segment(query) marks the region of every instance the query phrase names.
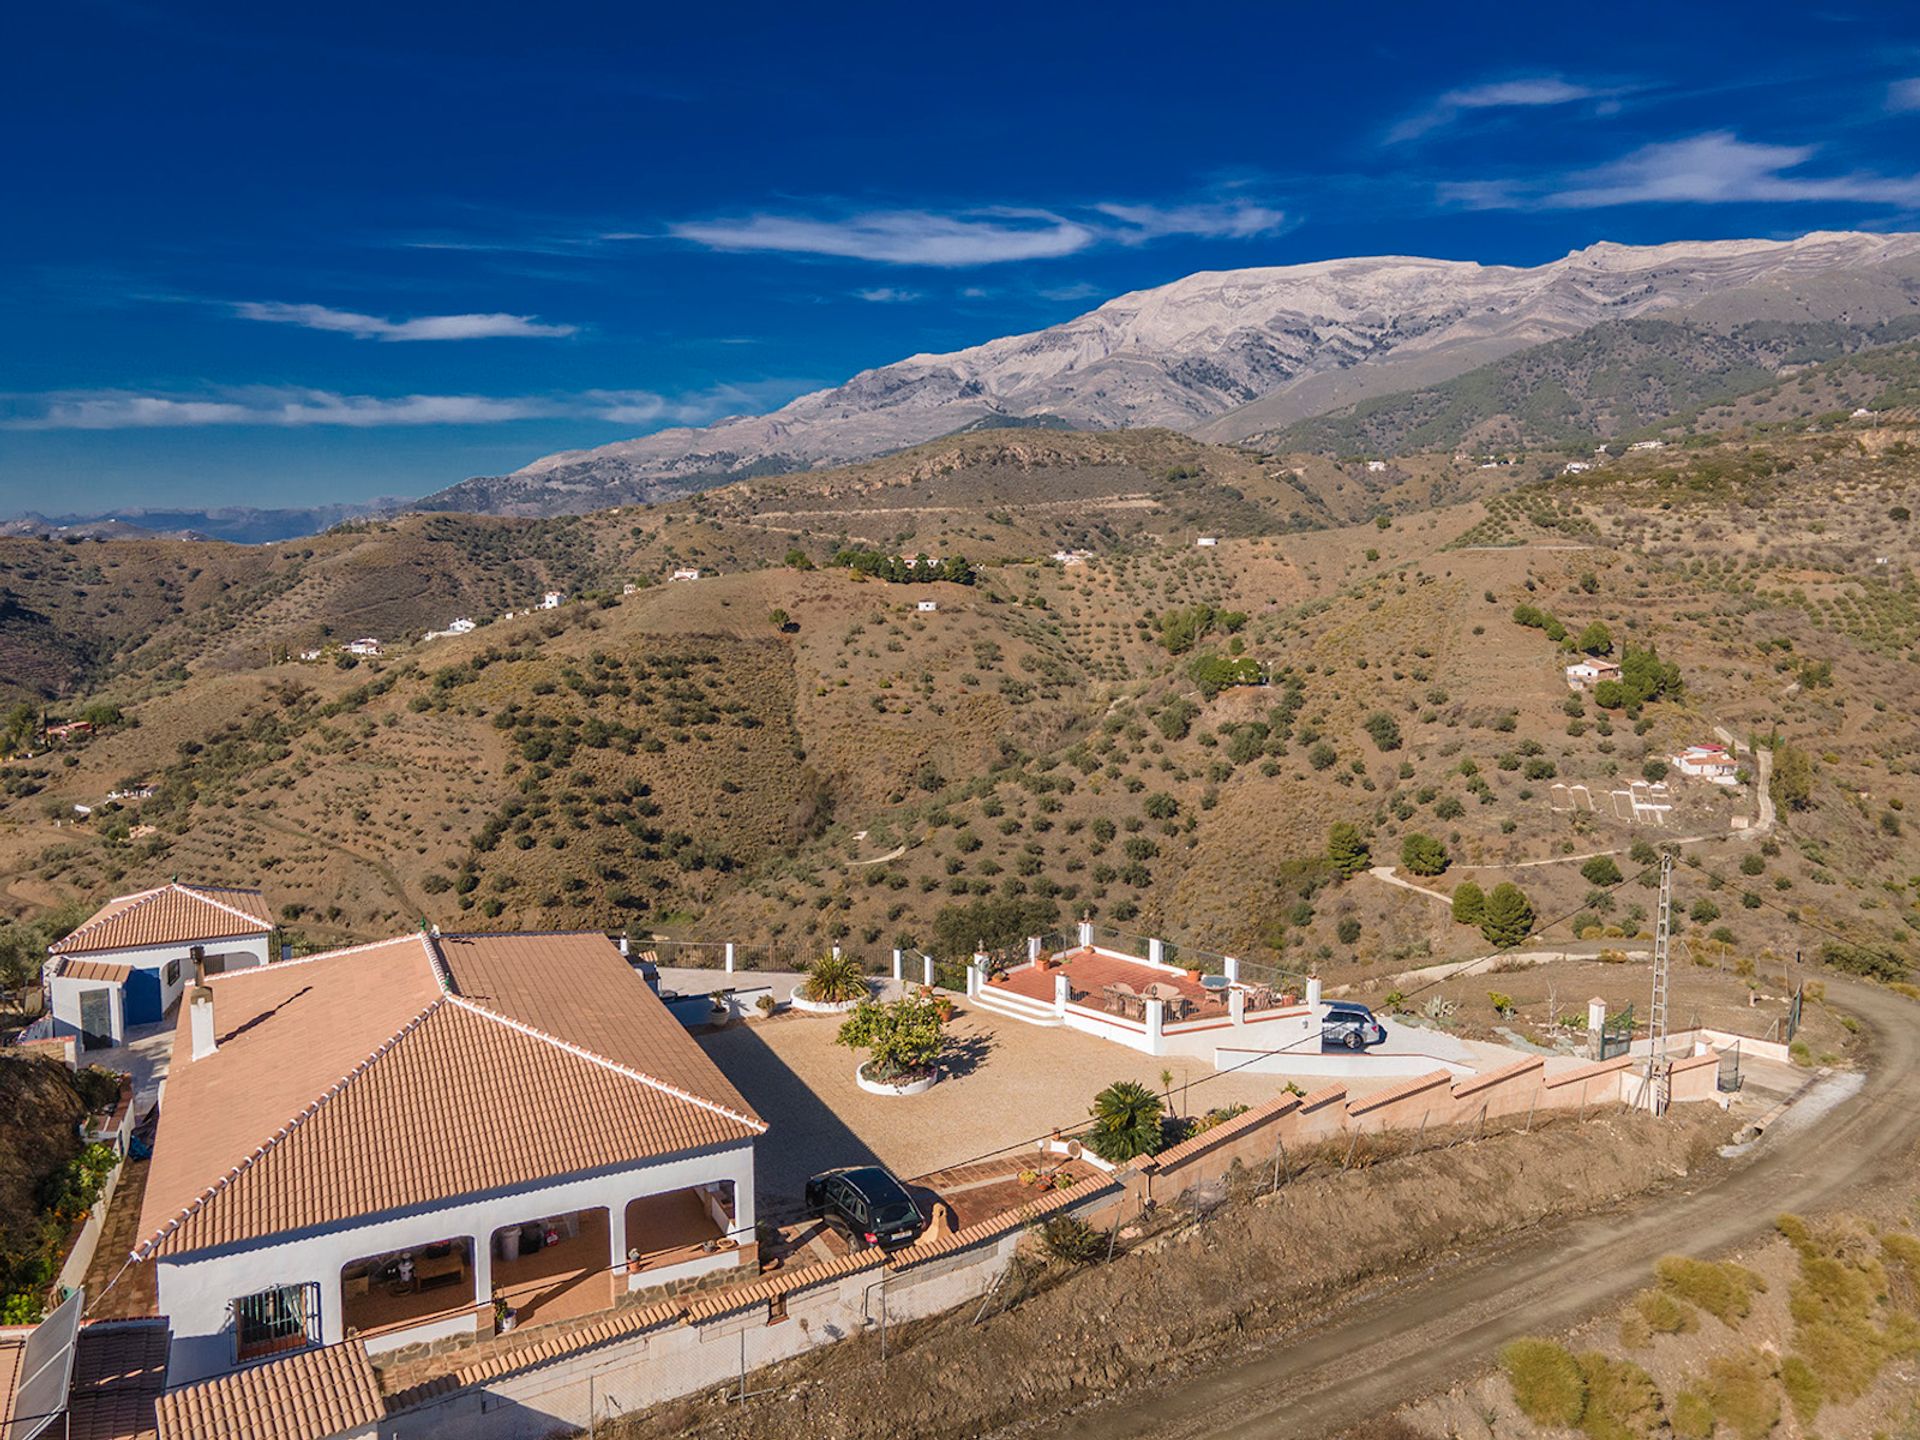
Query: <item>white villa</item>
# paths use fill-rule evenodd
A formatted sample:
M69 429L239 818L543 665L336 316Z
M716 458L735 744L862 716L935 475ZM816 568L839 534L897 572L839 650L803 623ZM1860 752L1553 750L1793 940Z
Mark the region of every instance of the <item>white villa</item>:
M1715 744L1697 744L1672 757L1672 762L1682 775L1707 780L1713 783L1730 786L1738 783L1738 762L1725 747Z
M124 1043L128 1027L159 1022L180 997L197 953L205 971L212 974L266 965L271 955L273 920L258 890L173 883L114 899L52 947L44 981L53 1034L77 1036L81 1049L106 1048Z
M1206 548L1210 548L1217 547L1219 543L1218 537L1210 536L1197 537L1195 543L1197 547Z
M916 603L916 611L923 613L937 612L939 608L937 600L921 600Z
M1083 564L1092 556L1093 551L1082 549L1056 550L1052 555L1052 559L1064 567Z
M695 581L701 579L702 571L697 567L676 568L669 577L670 582Z
M521 1327L609 1310L626 1294L740 1268L755 1273L754 1142L766 1127L603 933L450 935L423 933L204 979L183 1006L133 1256L156 1267L158 1310L171 1320L171 1386L356 1338L369 1351L495 1333L496 1315Z
M362 657L376 658L382 654L382 641L373 637L362 637L349 642L344 648L351 655Z
M1588 689L1603 680L1620 680L1621 666L1614 661L1593 657L1586 657L1581 660L1565 667L1565 678L1570 689L1578 691Z
M426 640L456 636L469 633L477 628L476 622L471 617L459 617L449 622L445 629L428 631L422 638Z
M1369 460L1367 463L1367 469L1369 473L1384 473L1388 468L1387 463L1383 460Z
M1591 462L1576 460L1567 462L1563 467L1562 473L1570 474L1583 473L1592 469Z
M1628 446L1629 452L1657 451L1665 448L1665 442L1657 439L1651 439L1634 442Z
M544 592L539 608L545 610L557 609L564 603L566 598L563 592L557 591Z

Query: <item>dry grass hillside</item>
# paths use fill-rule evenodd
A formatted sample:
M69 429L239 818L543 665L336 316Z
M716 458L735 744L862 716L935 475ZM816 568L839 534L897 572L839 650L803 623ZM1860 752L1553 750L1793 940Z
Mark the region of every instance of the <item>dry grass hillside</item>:
M87 743L0 770L0 888L17 916L176 874L262 883L292 928L316 943L415 925L601 926L780 945L790 957L839 940L875 961L894 942L948 948L1080 917L1297 969L1379 975L1488 947L1438 899L1364 875L1341 880L1324 854L1330 824L1355 823L1385 866L1417 832L1443 846L1447 867L1418 886L1522 884L1550 944L1619 945L1646 930L1653 894L1638 881L1657 845L1688 838L1681 937L1712 960L1839 942L1910 964L1915 931L1920 596L1909 513L1920 495L1920 462L1892 427L1701 441L1566 476L1544 460L1486 471L1438 457L1373 469L1215 449L1160 432L974 434L841 472L733 485L674 505L539 522L416 516L275 548L10 542L10 580L62 633L107 635L86 692L121 705L128 719ZM1664 827L1619 818L1610 797L1718 727L1771 753L1796 784L1771 834L1739 838L1762 818L1756 787L1675 782ZM1681 683L1642 706L1604 708L1564 686L1565 648L1514 610L1530 605L1576 636L1598 621L1619 652L1653 646ZM844 545L972 560L978 583L893 584L829 563ZM267 660L314 627L392 637L389 655L350 669ZM410 627L524 606L547 583L590 598L429 643ZM181 578L155 588L147 638L109 606L134 567ZM156 784L154 799L71 819L127 779ZM102 573L59 604L57 576L90 563ZM1596 809L1566 808L1567 786L1584 786ZM696 583L659 583L682 565L706 571Z

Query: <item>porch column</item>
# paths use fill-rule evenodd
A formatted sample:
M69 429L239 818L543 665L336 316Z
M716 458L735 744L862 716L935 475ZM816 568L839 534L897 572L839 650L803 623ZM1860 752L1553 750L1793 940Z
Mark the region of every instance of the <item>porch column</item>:
M1063 971L1054 973L1054 1008L1057 1015L1064 1017L1070 998L1070 986L1067 974Z
M1155 997L1147 1000L1145 1014L1148 1048L1149 1053L1157 1055L1163 1053L1163 1034L1165 1003L1162 999Z
M724 966L725 972L730 974L734 972L736 967L736 948L734 942L725 942L724 949Z
M1236 957L1226 956L1223 959L1223 973L1230 985L1237 985L1240 980L1240 962Z
M493 1292L492 1269L492 1231L484 1230L479 1234L471 1238L474 1285L474 1300L476 1307L489 1306ZM484 1314L484 1320L480 1328L490 1333L494 1322L489 1308Z
M1231 1021L1237 1027L1245 1024L1246 991L1235 988L1228 991L1228 1005Z
M1321 1003L1321 982L1318 976L1310 975L1307 980L1305 998L1305 1002L1309 1009L1317 1009Z
M1037 962L1041 948L1041 939L1037 936L1028 936L1026 942L1027 959L1029 964Z
M1083 948L1093 948L1093 926L1091 922L1083 920L1078 925L1078 945Z
M985 957L976 953L969 962L967 969L966 993L970 999L979 993L983 977L983 964Z
M626 1270L626 1253L629 1246L626 1223L626 1200L609 1203L609 1239L610 1263L614 1277L613 1288L616 1298L627 1289Z
M901 949L895 948L891 951L892 977L897 985L903 982L903 953Z
M1148 958L1151 963L1159 965L1164 963L1164 941L1158 938L1150 938L1148 944L1149 951Z
M934 959L930 956L923 956L923 983L930 991L934 986L935 981L934 966Z

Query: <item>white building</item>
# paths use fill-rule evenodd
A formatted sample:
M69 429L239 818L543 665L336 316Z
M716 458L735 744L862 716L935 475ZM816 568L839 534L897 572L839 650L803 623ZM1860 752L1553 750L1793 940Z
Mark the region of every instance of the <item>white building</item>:
M754 1141L766 1127L603 933L440 936L423 933L207 979L183 1005L133 1256L155 1266L159 1310L171 1323L171 1386L356 1338L370 1351L495 1333L496 1312L524 1327L606 1311L631 1290L651 1290L737 1267L754 1274Z
M173 883L110 900L101 910L52 947L45 982L55 1035L76 1035L83 1050L123 1044L128 1026L158 1023L179 998L198 948L209 973L266 965L270 957L273 920L258 890Z
M299 652L299 658L305 662L316 662L323 658L324 652L324 647L314 647L316 648L305 649Z
M1089 550L1079 549L1072 550L1056 550L1052 555L1052 559L1064 567L1084 564L1091 556L1093 552Z
M1367 469L1369 473L1384 473L1388 468L1387 463L1383 460L1369 460L1367 463Z
M1682 775L1708 780L1713 783L1730 786L1737 784L1738 762L1724 747L1716 744L1696 744L1672 758L1672 762Z
M1665 442L1656 439L1633 442L1628 448L1630 452L1658 451L1665 448Z
M1575 460L1566 463L1563 468L1563 473L1573 474L1589 471L1592 467L1591 462Z
M938 612L938 602L933 600L921 600L916 603L916 611L923 613Z
M1219 542L1217 537L1207 536L1203 536L1196 539L1196 547L1207 548L1217 547Z
M1610 660L1588 657L1565 667L1565 676L1569 688L1577 691L1587 689L1603 680L1618 680L1622 672L1619 664Z
M697 567L676 568L669 577L671 582L696 581L701 578L703 572Z
M565 596L563 592L557 591L544 592L539 608L546 610L558 609L565 601Z
M347 653L359 657L378 658L382 652L381 640L372 637L363 637L349 642L345 647Z

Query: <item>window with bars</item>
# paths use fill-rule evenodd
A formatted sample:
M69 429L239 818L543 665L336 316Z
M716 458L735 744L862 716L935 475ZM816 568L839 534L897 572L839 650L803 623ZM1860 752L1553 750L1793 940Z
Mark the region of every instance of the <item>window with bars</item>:
M318 1281L279 1286L233 1300L231 1307L234 1321L236 1362L241 1362L275 1356L321 1343L320 1293Z

